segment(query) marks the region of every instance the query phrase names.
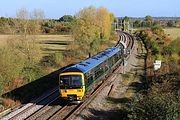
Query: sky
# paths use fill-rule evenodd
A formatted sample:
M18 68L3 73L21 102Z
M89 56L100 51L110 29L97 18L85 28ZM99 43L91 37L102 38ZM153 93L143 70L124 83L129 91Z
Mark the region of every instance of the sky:
M83 8L88 6L103 7L107 8L110 12L114 13L116 17L121 17L125 16L132 17L143 17L147 15L150 15L156 17L164 16L169 17L180 17L180 0L0 0L0 16L7 17L14 17L16 16L16 12L18 9L25 8L29 11L33 11L35 9L39 9L43 10L45 14L45 18L50 18L57 19L63 16L64 15L74 15Z

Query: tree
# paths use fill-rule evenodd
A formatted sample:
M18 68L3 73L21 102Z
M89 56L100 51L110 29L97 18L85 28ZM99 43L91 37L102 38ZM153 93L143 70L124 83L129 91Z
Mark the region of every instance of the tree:
M128 30L129 26L129 19L126 15L123 20L124 22L124 29L125 31Z
M26 9L20 9L19 11L18 9L17 15L18 19L16 20L14 24L16 25L15 28L16 33L20 34L21 35L17 37L18 43L16 46L24 55L27 59L27 63L30 65L37 64L35 63L39 62L40 56L40 49L36 43L36 39L37 39L35 35L39 33L40 31L40 25L39 23L42 18L40 18L44 15L40 14L43 12L36 10L32 12L34 13L30 14Z
M129 21L129 19L126 15L124 18L125 21Z
M100 30L100 38L103 39L109 39L111 30L111 23L113 22L113 18L111 17L111 13L109 13L109 11L105 8L101 7L97 9L97 19Z
M147 27L151 27L153 22L153 20L152 16L147 15L145 18L145 20Z
M75 50L72 51L79 52L85 56L90 53L97 53L97 50L96 50L99 43L104 40L108 40L110 36L111 31L112 17L111 13L106 9L101 7L101 8L96 9L95 7L91 6L90 7L82 9L81 12L80 10L76 16L76 21L74 22L73 29L72 33L75 40L73 47L70 48L77 49L81 49L81 51Z
M32 19L40 21L38 20L41 20L45 18L45 16L44 11L40 9L34 9L30 16L31 16Z
M1 48L0 51L0 67L1 65L0 70L0 85L1 89L0 90L0 95L2 91L3 92L4 92L4 88L3 90L4 85L5 85L15 79L23 77L21 75L25 62L25 60L23 56L18 50L13 48L14 47L8 46ZM11 85L11 89L13 89L12 87Z
M141 21L140 20L136 20L133 24L133 27L140 27L141 25Z
M115 22L115 15L112 13L110 13L110 18L112 22ZM118 21L118 20L117 19L117 21Z
M60 18L59 19L60 22L72 22L74 19L74 17L70 15L65 15Z
M36 41L36 37L38 33L40 28L40 20L41 12L37 12L39 11L37 10L30 14L26 9L23 8L17 11L17 18L12 20L7 21L6 25L4 25L4 28L10 32L8 33L12 35L8 38L7 46L1 51L2 55L1 58L2 67L0 76L6 81L5 83L12 80L16 78L24 78L29 82L35 79L40 72L35 71L39 62L40 58L40 49Z
M174 26L174 22L171 20L167 22L167 26L169 27L173 27Z

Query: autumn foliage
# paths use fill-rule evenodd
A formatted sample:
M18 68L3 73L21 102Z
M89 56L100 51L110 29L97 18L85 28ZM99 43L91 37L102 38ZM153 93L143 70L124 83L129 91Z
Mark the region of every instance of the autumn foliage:
M128 107L128 116L130 119L141 120L148 119L148 120L152 119L175 120L180 119L180 115L179 111L180 105L180 86L180 64L179 47L180 49L179 43L179 39L173 40L168 37L161 28L155 27L157 28L154 28L137 32L137 36L140 37L144 44L148 52L147 54L146 63L146 79L144 79L144 83L145 83L147 87L142 89L142 93L138 93L131 103L130 107ZM161 68L159 70L155 71L153 68L153 64L156 59L157 61L157 56L161 56L159 58L162 62Z
M92 6L85 8L78 12L76 16L76 21L73 26L73 30L72 33L75 40L73 44L69 48L75 52L73 54L76 56L74 57L84 58L88 57L88 53L89 54L93 55L100 51L105 50L103 49L107 47L99 47L102 45L104 46L108 41L111 35L113 18L112 19L112 15L106 8L100 7L101 8L96 8Z

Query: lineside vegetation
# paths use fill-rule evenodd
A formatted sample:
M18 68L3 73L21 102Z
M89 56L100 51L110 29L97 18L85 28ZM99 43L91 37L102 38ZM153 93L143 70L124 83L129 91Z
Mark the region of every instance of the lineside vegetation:
M58 20L44 20L44 14L42 10L36 10L29 12L23 8L17 11L17 15L16 18L0 18L0 34L9 34L8 40L6 45L0 48L0 87L0 94L3 94L14 89L29 83L49 73L48 71L51 71L67 65L75 63L99 52L113 45L113 41L117 41L119 38L119 36L113 32L112 23L114 20L114 15L105 8L102 7L98 8L91 6L81 10L74 16L65 15ZM67 50L63 52L62 51L58 51L42 57L41 53L41 49L38 40L37 42L38 35L43 33L52 34L56 34L60 33L64 34L64 32L69 34L73 36L74 41L72 41ZM40 90L32 89L38 87L32 86L30 94L26 89L25 92L17 93L20 96L16 96L20 101L23 100L27 101L28 99L32 99L32 96L40 95L43 91L47 90L48 86L53 86L48 83L42 83ZM12 100L8 99L0 99L0 105L3 105L6 109L16 104ZM9 97L13 99L13 95Z
M136 33L137 37L139 37L143 42L147 51L146 61L145 63L146 75L144 79L141 81L143 81L143 85L139 88L137 89L142 89L135 95L136 96L131 98L131 99L128 105L127 102L124 108L123 108L125 112L124 117L127 119L143 120L146 119L151 120L157 119L170 120L176 120L180 119L180 115L179 111L180 105L180 86L179 88L180 82L180 49L179 38L177 38L173 40L168 37L160 27L152 27L154 28L138 31ZM160 69L156 71L154 71L153 66L153 64L155 60L161 60L162 64Z

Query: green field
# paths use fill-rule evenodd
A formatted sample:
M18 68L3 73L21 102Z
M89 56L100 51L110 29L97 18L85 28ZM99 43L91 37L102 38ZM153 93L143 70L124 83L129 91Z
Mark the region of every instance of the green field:
M46 54L58 51L62 51L67 49L66 48L69 43L69 42L73 41L72 37L69 35L38 35L36 36L37 40L38 45L39 44L43 54ZM7 44L7 40L11 37L13 36L9 35L0 35L0 48L6 45Z
M180 37L180 28L165 28L164 30L166 34L168 34L170 37L175 38Z
M68 44L73 41L72 37L69 35L41 35L37 36L37 39L40 46L43 54L47 54L60 51L66 50Z

